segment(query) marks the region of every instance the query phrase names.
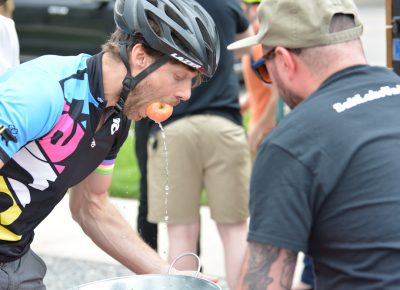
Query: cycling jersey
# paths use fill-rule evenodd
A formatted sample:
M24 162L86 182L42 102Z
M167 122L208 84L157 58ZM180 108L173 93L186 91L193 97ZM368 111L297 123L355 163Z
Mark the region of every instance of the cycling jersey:
M62 57L58 56L45 56L23 64L0 77L0 158L5 164L0 171L0 262L12 261L23 255L28 249L34 235L33 230L52 210L63 197L69 187L76 185L92 172L105 160L105 169L114 160L129 131L130 122L123 113L118 113L112 108L106 108L102 81L101 54L92 57L85 54L75 56ZM97 129L102 113L106 113L106 119L101 128Z

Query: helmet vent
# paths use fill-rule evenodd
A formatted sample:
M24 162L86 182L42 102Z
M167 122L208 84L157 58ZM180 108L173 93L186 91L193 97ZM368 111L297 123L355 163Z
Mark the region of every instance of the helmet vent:
M162 26L158 17L151 12L147 10L146 15L148 20L150 24L151 25L149 25L153 32L155 34L160 37L163 37L164 33L162 29Z
M125 1L126 0L119 0L121 1L117 1L116 6L115 8L117 13L121 15L122 15L124 11Z
M166 5L165 10L166 15L174 21L185 30L189 30L187 25L185 22L172 7Z
M148 2L152 5L156 7L158 7L158 0L147 0L147 2Z
M189 48L190 46L186 40L181 37L176 33L173 30L171 33L171 36L174 42L179 48L185 52L185 53L190 54L190 52L191 52Z
M196 21L200 30L204 41L204 45L207 53L207 58L209 63L212 63L213 61L214 56L212 51L213 43L209 36L210 35L209 32L200 19L197 18Z

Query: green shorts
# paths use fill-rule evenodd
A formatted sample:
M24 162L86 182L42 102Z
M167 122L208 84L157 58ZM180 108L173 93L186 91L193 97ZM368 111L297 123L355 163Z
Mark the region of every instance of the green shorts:
M211 216L217 223L224 223L231 224L246 221L248 214L249 181L251 168L251 162L250 153L244 128L222 117L210 115L193 115L174 122L165 127L168 162L168 195L167 204L168 224L185 224L199 222L200 196L204 189L207 193ZM148 145L148 195L149 209L148 220L155 223L164 222L166 213L165 190L167 176L166 171L166 162L162 135L160 131L155 136L150 138Z

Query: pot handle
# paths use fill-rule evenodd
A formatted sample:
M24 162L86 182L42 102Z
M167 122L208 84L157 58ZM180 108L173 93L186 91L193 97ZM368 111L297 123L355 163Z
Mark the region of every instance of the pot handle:
M196 258L197 260L197 265L198 265L195 277L198 278L198 276L200 272L201 267L201 263L200 259L196 254L189 252L188 252L180 255L173 260L168 270L168 275L170 275L171 269L172 269L174 264L180 259L186 256L188 256L190 255Z

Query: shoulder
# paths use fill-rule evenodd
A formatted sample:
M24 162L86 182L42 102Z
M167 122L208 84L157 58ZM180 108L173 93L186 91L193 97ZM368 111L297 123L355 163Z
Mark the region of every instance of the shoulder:
M11 49L13 47L13 43L18 42L17 33L16 34L15 24L13 20L4 16L0 15L0 49L2 53L6 53L7 49Z
M0 15L0 29L5 30L3 31L10 30L14 30L15 28L15 22L11 19L2 15Z

